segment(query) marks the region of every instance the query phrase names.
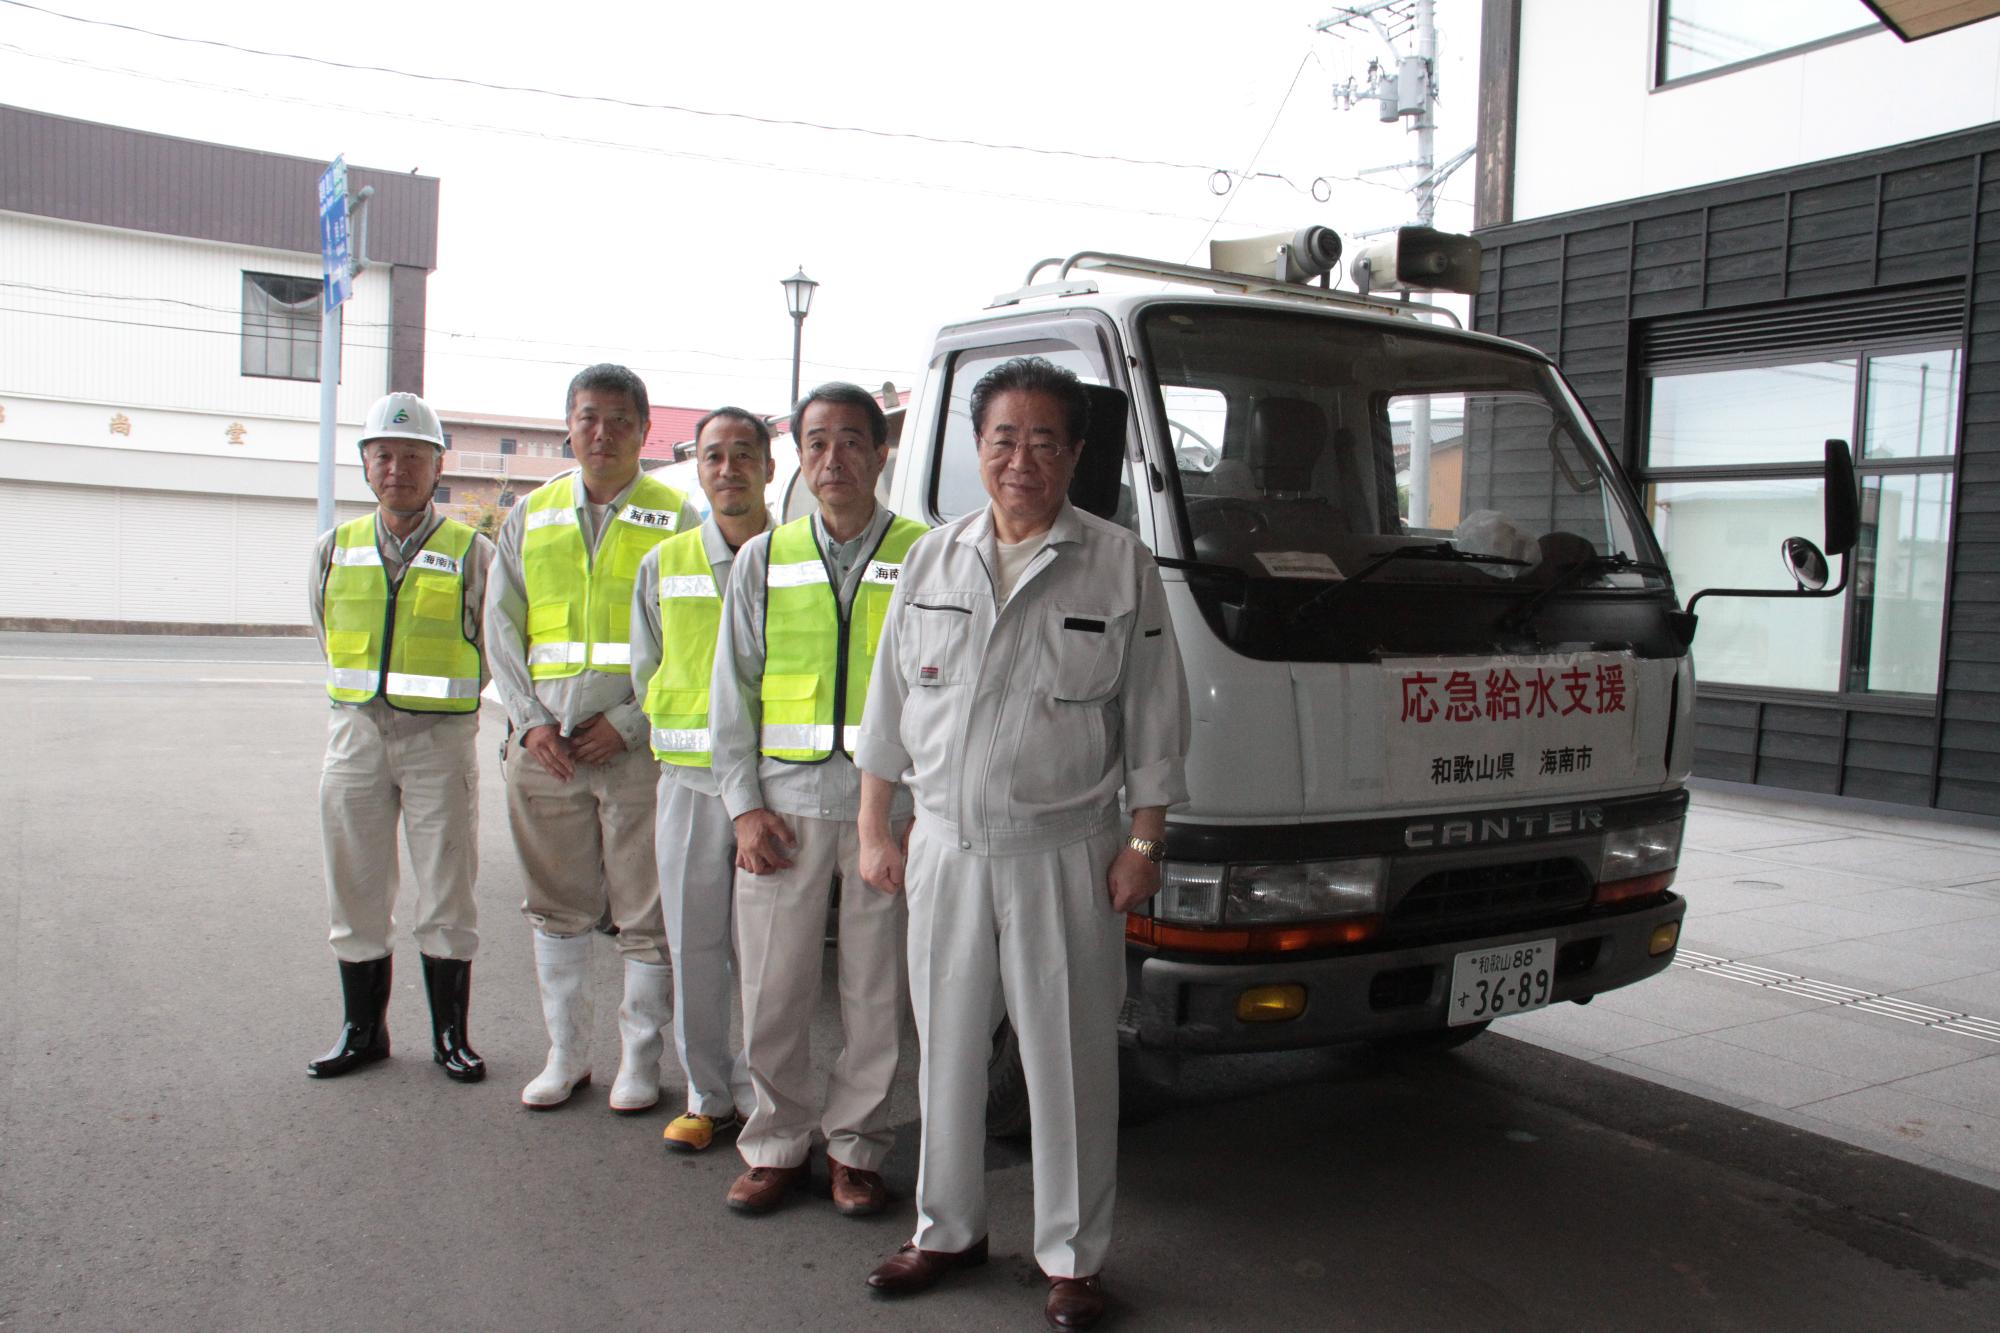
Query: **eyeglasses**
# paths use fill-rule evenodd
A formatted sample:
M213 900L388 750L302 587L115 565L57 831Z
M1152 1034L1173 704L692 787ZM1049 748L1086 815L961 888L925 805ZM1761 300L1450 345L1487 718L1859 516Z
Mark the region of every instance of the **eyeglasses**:
M995 460L1018 456L1025 448L1025 455L1029 460L1039 463L1052 463L1069 453L1069 445L1045 439L1025 442L1007 437L989 437L978 441L979 452L986 458Z

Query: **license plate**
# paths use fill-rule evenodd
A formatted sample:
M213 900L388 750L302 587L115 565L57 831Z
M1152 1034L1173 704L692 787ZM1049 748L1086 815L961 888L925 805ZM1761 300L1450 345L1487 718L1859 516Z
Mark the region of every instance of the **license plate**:
M1549 1003L1554 975L1556 940L1549 939L1460 954L1455 957L1448 1008L1448 1026L1458 1026L1545 1007Z

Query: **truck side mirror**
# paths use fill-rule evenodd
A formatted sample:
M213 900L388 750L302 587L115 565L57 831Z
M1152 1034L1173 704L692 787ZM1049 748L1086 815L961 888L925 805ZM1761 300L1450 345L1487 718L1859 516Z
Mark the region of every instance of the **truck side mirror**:
M1826 586L1830 572L1828 560L1813 543L1803 537L1788 537L1780 545L1786 569L1800 590L1817 593Z
M1796 586L1793 591L1733 588L1706 588L1691 596L1673 624L1683 643L1692 642L1696 621L1695 606L1705 596L1758 597L1769 598L1834 596L1845 590L1852 550L1859 536L1859 499L1851 453L1845 440L1825 440L1824 502L1825 554L1808 539L1788 536L1781 544L1782 561ZM1842 577L1833 587L1827 587L1830 574L1829 556L1842 556Z
M1824 539L1827 554L1844 556L1856 545L1859 533L1859 497L1852 457L1847 442L1829 438L1825 443Z

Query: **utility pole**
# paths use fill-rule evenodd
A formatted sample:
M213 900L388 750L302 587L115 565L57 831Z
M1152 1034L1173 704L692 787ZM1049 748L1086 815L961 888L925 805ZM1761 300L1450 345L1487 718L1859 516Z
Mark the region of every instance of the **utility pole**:
M1433 0L1361 0L1340 7L1314 26L1323 33L1368 24L1386 46L1395 67L1386 69L1380 60L1370 60L1365 87L1352 78L1332 89L1336 104L1351 110L1358 101L1375 100L1383 123L1405 120L1417 137L1417 154L1411 161L1364 169L1362 175L1413 169L1419 174L1412 187L1417 225L1432 225L1438 188L1449 175L1472 157L1470 149L1456 155L1440 170L1435 160L1437 41ZM1431 446L1430 399L1419 393L1410 401L1409 524L1415 528L1431 527L1429 478ZM1414 36L1414 54L1402 54L1398 42Z

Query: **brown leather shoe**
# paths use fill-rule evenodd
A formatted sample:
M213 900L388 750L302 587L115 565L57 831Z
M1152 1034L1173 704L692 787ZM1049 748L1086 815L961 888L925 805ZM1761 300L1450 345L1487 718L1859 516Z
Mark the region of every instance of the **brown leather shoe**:
M878 1266L867 1278L868 1285L879 1294L891 1296L913 1295L928 1290L945 1273L955 1268L968 1268L983 1265L988 1259L988 1240L982 1238L971 1247L958 1252L922 1250L911 1244L904 1244L896 1254Z
M850 1167L829 1156L827 1160L831 1185L831 1197L838 1211L847 1216L872 1216L882 1213L888 1206L889 1196L883 1179L878 1172Z
M805 1175L805 1166L792 1167L753 1167L738 1177L731 1185L726 1200L730 1209L749 1214L761 1214L770 1212L782 1203L789 1192L802 1182Z
M1085 1277L1051 1278L1044 1314L1051 1327L1059 1330L1086 1329L1095 1325L1105 1312L1105 1298L1100 1274Z

